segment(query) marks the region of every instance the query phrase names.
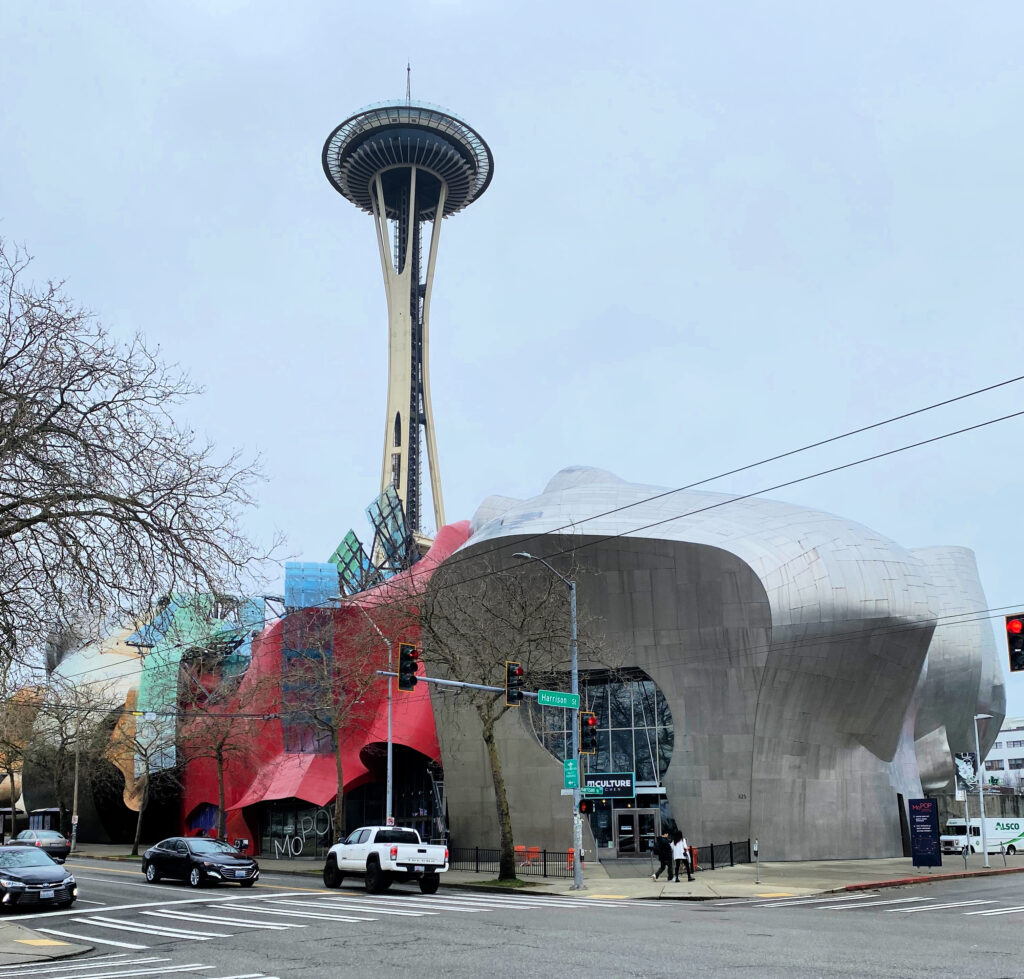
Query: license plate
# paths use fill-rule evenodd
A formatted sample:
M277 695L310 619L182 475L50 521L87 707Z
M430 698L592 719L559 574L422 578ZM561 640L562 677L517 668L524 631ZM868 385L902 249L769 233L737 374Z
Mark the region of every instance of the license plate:
M235 870L235 878L243 878L246 876L246 872L243 870Z
M49 899L53 899L54 895L54 889L49 889L40 891L39 898L42 900Z
M425 868L423 865L418 865L414 866L414 872L424 872Z

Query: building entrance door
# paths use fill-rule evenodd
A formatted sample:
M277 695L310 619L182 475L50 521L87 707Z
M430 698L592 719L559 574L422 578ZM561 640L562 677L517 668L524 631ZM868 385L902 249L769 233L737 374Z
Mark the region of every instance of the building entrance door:
M646 810L631 809L616 811L614 822L616 851L619 856L625 857L632 856L637 857L644 856L650 852L656 839L660 833L660 812L656 809Z

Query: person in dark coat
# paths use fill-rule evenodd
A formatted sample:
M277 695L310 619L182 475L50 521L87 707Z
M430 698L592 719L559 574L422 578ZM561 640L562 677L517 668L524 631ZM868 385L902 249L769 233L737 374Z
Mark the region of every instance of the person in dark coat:
M651 879L656 881L663 870L667 870L668 874L666 879L670 879L672 875L672 849L668 830L665 830L661 837L657 838L655 842L654 851L660 862L659 868L657 872L651 875Z

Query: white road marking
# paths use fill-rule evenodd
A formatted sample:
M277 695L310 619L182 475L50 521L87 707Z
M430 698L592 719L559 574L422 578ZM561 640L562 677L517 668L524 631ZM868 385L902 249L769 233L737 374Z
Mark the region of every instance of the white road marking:
M58 972L63 973L93 969L100 965L126 965L127 953L110 953L103 956L98 956L86 961L77 961L72 964L58 964L53 962L39 963L18 967L5 971L0 971L0 977L28 976L43 972L53 975ZM138 959L130 964L136 965L171 960L158 956L151 956L143 959Z
M119 930L132 931L154 936L203 941L215 938L226 938L231 936L225 933L188 932L163 926L151 926L147 923L136 924L118 919L95 916L88 919L73 919L76 923L80 923Z
M1024 912L1024 906L1015 906L1015 907L992 909L987 909L983 911L964 912L965 916L973 916L977 915L992 916L1005 914L1020 913Z
M971 901L956 902L913 908L888 909L893 913L910 913L920 911L929 911L984 904L988 904L995 903L994 900L969 900Z
M403 916L418 916L435 915L439 912L397 907L385 907L381 901L379 906L369 907L358 899L350 902L338 903L341 899L331 899L331 907L336 907L342 910L357 911L366 910L381 914ZM282 905L309 908L309 902L289 901L274 902L275 908Z
M127 977L154 976L162 977L173 973L177 973L200 970L205 971L213 967L199 963L193 963L174 967L161 966L153 969L132 969L132 971L95 972L75 977L78 979L127 979ZM129 963L123 964L130 967Z
M253 913L290 916L323 920L352 922L367 921L373 921L378 919L371 917L356 917L287 910L276 910L264 908L240 905L238 909Z
M757 905L757 907L769 908L784 907L813 904L820 904L853 901L861 901L873 896L868 894L859 894L841 898L832 897L826 898L802 899L778 901Z
M264 929L283 930L290 928L307 927L303 925L286 923L272 923L247 919L235 919L198 915L185 912L159 910L157 911L141 911L140 914L152 916L165 917L181 921L204 923L211 923L223 925L234 925L239 927Z
M146 945L116 941L108 939L89 936L78 935L54 929L42 928L37 928L40 932L84 942L102 944L117 947L141 950L149 948Z
M17 915L19 921L42 917L50 919L61 916L88 914L146 908L160 908L198 904L221 903L227 903L254 899L251 894L241 895L213 896L209 895L202 897L172 901L157 901L117 905L108 905L95 909L82 909L42 912ZM303 892L292 891L281 895L267 895L273 897L284 896L301 897L308 896Z
M855 910L868 907L874 907L892 904L897 904L915 902L930 901L934 898L926 897L906 897L902 898L874 901L863 903L849 903L845 904L820 907L816 910Z

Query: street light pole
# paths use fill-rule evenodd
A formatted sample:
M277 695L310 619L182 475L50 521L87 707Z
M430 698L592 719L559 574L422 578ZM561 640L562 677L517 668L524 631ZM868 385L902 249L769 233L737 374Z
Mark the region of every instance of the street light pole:
M577 773L577 784L573 791L573 890L584 890L581 855L582 847L582 817L580 811L582 773L580 763L579 701L577 696L575 700L577 706L570 710L572 730L572 755ZM576 595L576 582L560 573L544 559L525 552L518 552L512 556L520 559L537 561L545 566L569 588L570 598L570 684L571 694L579 695L578 670L578 649Z
M982 773L983 769L978 730L978 719L992 718L992 715L985 713L974 714L974 729L976 745L976 753L978 768L978 788L981 828L982 846L984 857L984 867L989 868L990 864L987 843L987 838L983 792ZM968 824L968 838L969 836L969 822Z
M393 821L393 747L392 722L393 677L389 675L387 679L387 750L386 773L386 825L392 825ZM387 651L387 670L390 675L393 669L392 654L392 642L387 638L366 609L361 604L342 596L333 596L331 600L357 608L364 616L386 645Z

